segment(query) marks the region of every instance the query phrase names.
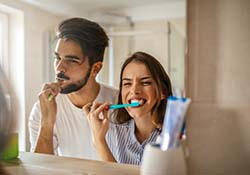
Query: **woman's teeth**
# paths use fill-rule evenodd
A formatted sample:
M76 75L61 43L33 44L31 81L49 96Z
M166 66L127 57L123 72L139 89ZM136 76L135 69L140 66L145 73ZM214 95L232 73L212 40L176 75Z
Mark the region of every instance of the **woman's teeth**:
M130 103L139 103L141 105L145 103L145 100L141 99L142 100L131 100Z

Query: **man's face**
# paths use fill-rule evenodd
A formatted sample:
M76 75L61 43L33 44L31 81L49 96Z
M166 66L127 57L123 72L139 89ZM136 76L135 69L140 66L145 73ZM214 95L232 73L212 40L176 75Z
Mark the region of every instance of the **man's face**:
M91 68L89 65L88 57L87 57L83 55L81 47L75 42L71 40L67 40L59 39L56 46L55 51L55 56L54 67L56 75L56 79L61 83L61 89L62 87L61 93L67 94L73 92L80 90L88 81L91 72Z

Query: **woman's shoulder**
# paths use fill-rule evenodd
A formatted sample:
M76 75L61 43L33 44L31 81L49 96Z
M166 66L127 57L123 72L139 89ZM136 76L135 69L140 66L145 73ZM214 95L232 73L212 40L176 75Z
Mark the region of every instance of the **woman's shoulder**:
M114 121L113 120L110 124L113 126L120 127L129 127L130 125L131 120L121 123L118 123Z
M118 123L112 122L111 121L110 126L112 129L117 129L115 130L120 129L118 130L124 129L128 130L128 129L132 128L133 119L130 120L123 123Z

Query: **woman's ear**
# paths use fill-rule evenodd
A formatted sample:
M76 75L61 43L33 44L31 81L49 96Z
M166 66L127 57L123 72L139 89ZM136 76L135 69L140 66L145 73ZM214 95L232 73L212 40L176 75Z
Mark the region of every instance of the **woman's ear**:
M166 99L166 96L163 94L161 94L160 98L161 100Z
M96 76L99 72L101 69L103 65L102 62L97 62L93 64L91 74L94 76Z

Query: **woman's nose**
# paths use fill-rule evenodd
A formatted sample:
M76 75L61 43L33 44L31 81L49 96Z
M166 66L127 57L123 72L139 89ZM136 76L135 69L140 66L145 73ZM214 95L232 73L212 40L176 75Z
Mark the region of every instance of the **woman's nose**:
M141 93L141 89L139 85L140 84L134 83L136 84L133 84L130 91L132 92L130 93L137 94Z

